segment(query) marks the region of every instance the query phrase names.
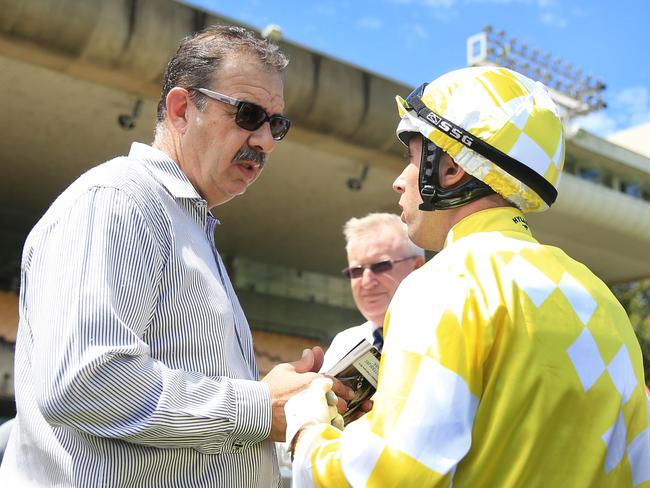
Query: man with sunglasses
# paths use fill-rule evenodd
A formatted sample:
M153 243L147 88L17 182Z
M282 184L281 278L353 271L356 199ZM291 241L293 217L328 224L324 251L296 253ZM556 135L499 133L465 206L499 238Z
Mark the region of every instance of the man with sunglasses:
M374 345L381 351L383 344L383 327L386 310L398 286L405 277L424 263L424 251L409 240L406 226L397 215L386 213L373 213L361 218L352 218L345 223L343 231L346 241L346 249L348 265L341 273L350 280L351 291L357 308L367 321L363 324L343 330L335 336L326 353L321 371L327 371L357 344L363 339Z
M557 248L541 244L533 238L524 213L545 210L555 201L564 157L564 133L559 113L545 86L520 74L501 67L478 67L456 70L416 89L405 100L397 96L400 119L396 135L409 149L407 165L394 184L411 241L439 254L403 280L390 305L385 322L386 337L372 410L340 432L313 414L325 403L326 379L320 380L287 402L294 450L294 487L310 486L525 487L650 487L650 436L641 351L625 312L606 285L589 270ZM302 419L293 406L303 404Z
M216 221L210 210L243 193L258 178L276 144L288 131L291 123L282 113L284 106L282 72L288 62L275 46L238 27L214 26L184 39L164 75L153 146L134 143L128 156L112 160L85 173L56 200L27 238L22 266L19 332L16 349L16 393L17 415L0 471L0 486L8 486L269 487L280 483L273 441L284 441L286 400L316 379L323 355L322 349L306 350L301 360L275 367L259 382L250 330L215 244ZM352 392L341 388L336 394L350 398Z

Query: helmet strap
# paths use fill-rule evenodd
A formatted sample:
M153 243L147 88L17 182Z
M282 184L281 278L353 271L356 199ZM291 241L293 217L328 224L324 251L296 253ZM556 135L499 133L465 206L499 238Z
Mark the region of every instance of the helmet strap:
M490 187L473 176L463 183L451 188L442 188L439 179L439 166L443 151L426 137L422 137L423 142L419 174L419 191L423 202L419 206L419 210L426 211L441 210L455 208L488 195L496 193Z

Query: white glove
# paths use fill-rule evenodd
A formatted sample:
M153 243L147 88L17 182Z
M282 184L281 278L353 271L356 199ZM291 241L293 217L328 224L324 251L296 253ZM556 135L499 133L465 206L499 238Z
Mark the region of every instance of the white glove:
M294 448L294 438L300 429L310 425L325 423L333 425L341 430L343 429L343 420L336 407L338 400L337 396L331 390L333 382L328 378L316 378L309 387L292 397L284 406L287 426L286 437L287 450L292 452Z

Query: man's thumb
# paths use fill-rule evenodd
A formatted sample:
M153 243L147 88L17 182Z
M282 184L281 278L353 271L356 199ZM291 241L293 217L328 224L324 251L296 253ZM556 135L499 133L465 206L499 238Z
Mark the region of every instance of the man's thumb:
M302 357L298 360L290 363L294 368L296 372L302 373L311 371L314 364L314 355L311 349L303 349Z

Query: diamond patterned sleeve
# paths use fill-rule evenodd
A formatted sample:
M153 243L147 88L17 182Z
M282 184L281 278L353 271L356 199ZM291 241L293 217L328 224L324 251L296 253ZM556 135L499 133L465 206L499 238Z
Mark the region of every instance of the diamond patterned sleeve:
M423 285L416 280L410 279L403 283L393 301L387 323L389 327L380 369L378 388L372 411L350 425L340 434L330 428L313 431L303 440L298 465L294 464L294 472L303 477L296 486L347 486L340 479L353 486L449 486L457 465L469 451L473 424L480 397L480 370L481 354L476 352L486 344L484 338L477 338L480 306L473 302L468 292L459 293L459 287L467 288L465 283L448 281L436 290L438 307L416 302L418 294L413 291Z
M310 427L302 431L294 455L292 470L292 487L299 488L333 486L340 487L350 486L343 473L340 461L340 444L342 432L330 425L322 424Z

